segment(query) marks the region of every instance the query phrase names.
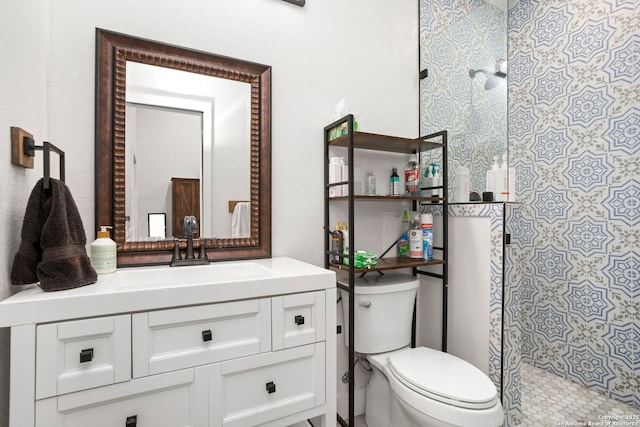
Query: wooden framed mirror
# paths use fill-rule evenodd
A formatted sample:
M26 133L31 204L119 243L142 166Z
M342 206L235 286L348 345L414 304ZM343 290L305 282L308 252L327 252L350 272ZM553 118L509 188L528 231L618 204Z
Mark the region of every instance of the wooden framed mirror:
M235 108L245 112L247 129L233 134L245 134L246 148L239 149L241 159L225 155L222 149L200 149L200 176L190 178L201 181L200 200L194 206L207 205L212 212L225 210L227 217L197 213L207 225L201 228L200 237L195 239L195 247L205 244L207 256L213 261L271 257L271 67L263 65L98 29L96 33L96 102L95 155L96 226L113 225L113 237L118 247L118 267L142 265L169 264L172 254L174 233L168 232L166 240L134 234L131 229L148 230L143 226L134 226L131 217L148 218L148 212L163 212L171 210L170 206L165 209L145 205L138 193L142 192L131 182L145 182L137 169L129 169L131 164L138 165L151 159L156 170L166 169L164 164L183 158L194 158L194 153L182 154L185 144L180 135L163 153L161 143L132 153L127 128L131 120L126 113L132 105L137 106L141 100L154 98L171 99L178 97L174 88L164 87L151 96L146 89L138 91L145 95L136 97L126 80L134 80L130 72L140 65L154 67L160 72L182 72L189 78L209 77L246 87L246 107ZM229 223L231 213L227 210L233 199L246 201L249 213L248 233L240 236L215 230L213 224ZM191 105L207 104L212 107L198 108L203 130L207 122L214 130L219 128L216 117L226 115L220 105L208 99L222 100L223 96L212 96L203 101L197 90L209 84L197 83L195 91L190 93L186 109L191 113ZM169 200L171 178L153 177L152 181L158 186L155 191L161 200ZM246 169L238 168L238 178L220 179L215 176L226 165L246 164ZM224 140L240 146L236 139L216 135L214 131L203 131L202 141ZM236 181L245 182L236 197L223 191ZM163 80L168 84L174 84L176 79L173 75ZM186 241L181 239L180 248L186 248ZM216 182L220 182L220 190L211 186ZM163 119L149 123L164 124ZM144 76L143 80L154 80Z

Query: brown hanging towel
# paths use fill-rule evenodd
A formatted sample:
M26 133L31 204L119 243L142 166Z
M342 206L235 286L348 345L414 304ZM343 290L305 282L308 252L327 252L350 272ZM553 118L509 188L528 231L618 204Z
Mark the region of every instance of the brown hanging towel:
M14 261L11 273L11 284L18 285L37 283L45 291L65 290L87 285L97 281L97 275L91 264L85 248L86 240L83 224L76 205L67 186L60 180L50 179L50 189L44 190L42 178L34 187L28 201L21 234L22 240Z

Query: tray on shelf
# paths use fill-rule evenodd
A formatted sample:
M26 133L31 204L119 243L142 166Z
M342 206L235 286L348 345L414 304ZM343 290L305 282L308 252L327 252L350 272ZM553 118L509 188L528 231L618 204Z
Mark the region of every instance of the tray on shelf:
M444 264L444 261L438 259L428 260L415 258L393 257L387 258L379 258L375 267L369 268L355 268L354 272L358 274L360 273L377 271L390 270L405 268L410 268ZM330 268L337 270L349 271L349 265L329 263Z

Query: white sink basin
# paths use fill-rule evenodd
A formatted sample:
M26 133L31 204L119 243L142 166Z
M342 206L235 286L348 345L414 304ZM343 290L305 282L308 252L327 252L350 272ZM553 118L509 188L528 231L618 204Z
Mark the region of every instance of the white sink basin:
M167 266L128 268L118 269L114 274L119 286L128 287L139 287L173 285L199 285L229 282L236 282L271 277L271 271L266 267L255 262L236 261L223 263L212 263L208 265L171 267Z

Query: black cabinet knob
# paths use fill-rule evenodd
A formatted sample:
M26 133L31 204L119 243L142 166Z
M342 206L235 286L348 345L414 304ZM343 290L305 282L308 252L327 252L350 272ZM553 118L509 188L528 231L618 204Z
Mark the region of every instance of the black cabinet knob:
M130 416L126 418L126 421L125 426L128 427L136 427L137 423L137 415L133 415L135 416Z
M266 389L269 394L276 392L276 385L272 382L268 382L266 385Z
M202 338L204 342L211 341L212 339L212 334L211 330L206 330L202 331Z
M304 316L300 315L296 315L294 320L296 325L303 325L305 322Z
M92 361L93 357L93 348L88 348L90 349L85 349L81 350L79 358L80 359L80 363L83 363Z

